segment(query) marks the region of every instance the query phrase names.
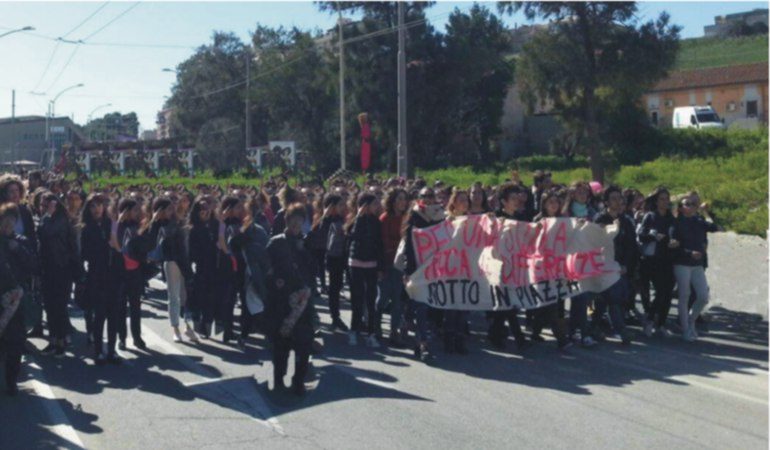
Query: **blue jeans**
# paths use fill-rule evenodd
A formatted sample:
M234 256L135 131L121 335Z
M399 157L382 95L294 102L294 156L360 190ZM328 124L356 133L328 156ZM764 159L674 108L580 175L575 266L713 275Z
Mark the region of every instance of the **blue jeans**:
M391 308L390 312L391 318L390 328L391 332L400 328L402 320L403 308L403 303L401 298L404 287L403 282L403 273L395 268L391 268L385 272L383 280L379 282L379 296L376 307L378 314L382 313L390 302Z
M628 279L625 275L621 275L619 280L609 288L600 294L595 303L594 315L592 319L592 326L597 327L600 319L608 309L613 332L617 333L621 333L625 330L625 325L623 317L623 307L628 297L629 287Z

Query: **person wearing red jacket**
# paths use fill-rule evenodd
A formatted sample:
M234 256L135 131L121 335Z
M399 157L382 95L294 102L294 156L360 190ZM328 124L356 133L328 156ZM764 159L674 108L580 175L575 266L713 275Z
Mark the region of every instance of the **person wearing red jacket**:
M390 303L391 316L389 342L393 347L403 347L403 339L399 332L402 321L402 317L404 302L402 298L404 286L403 281L403 273L394 266L394 261L401 238L404 217L409 205L407 192L399 187L389 191L384 202L385 211L380 216L384 257L383 278L378 285L380 294L377 303L377 312L379 316L377 323L381 325L381 316ZM380 328L378 334L382 333Z

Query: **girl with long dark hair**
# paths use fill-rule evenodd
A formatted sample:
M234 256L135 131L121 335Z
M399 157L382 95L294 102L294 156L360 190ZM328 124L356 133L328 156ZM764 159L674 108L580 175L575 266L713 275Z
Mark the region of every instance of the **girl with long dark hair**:
M196 323L196 332L206 340L211 334L211 326L215 316L217 303L216 278L217 243L217 222L213 220L212 207L205 198L198 198L192 205L188 222L190 227L188 242L190 260L194 267L192 295L188 299L192 309L198 312L199 319Z
M61 357L65 355L65 346L69 320L67 307L71 294L73 281L80 278L82 271L76 240L75 230L69 219L68 213L58 197L51 192L43 196L42 203L45 213L41 221L38 231L42 272L42 283L44 303L49 327L49 344L42 353Z
M673 266L671 250L678 247L679 243L672 237L674 229L674 218L670 209L670 195L668 190L662 186L657 188L645 199L645 213L638 231L638 238L642 246L642 256L640 269L650 278L655 289L655 297L647 317L648 322L644 325L644 333L648 336L652 336L653 332L668 338L671 334L665 327L671 304L674 283Z
M347 267L346 250L345 219L347 215L347 205L342 196L335 194L326 195L324 202L323 223L322 227L327 229L325 255L327 268L329 275L328 298L330 312L332 319L332 328L348 333L349 329L340 316L340 294L342 289L345 271Z
M400 332L405 301L404 296L403 272L394 267L395 256L401 240L401 231L406 213L409 207L408 193L403 188L393 188L388 193L384 202L384 211L379 219L381 223L383 250L384 254L383 261L383 278L379 284L380 295L377 303L378 321L381 325L382 312L390 305L390 331L389 340L390 344L396 347L403 347L403 339Z
M93 194L87 198L82 211L81 252L86 268L85 294L94 311L93 333L94 359L97 364L102 364L108 361L117 364L121 361L116 352L116 344L121 313L120 304L123 300L123 260L116 239L112 240L112 223L106 213L107 199L98 194ZM107 356L103 351L103 336L105 321L107 326Z
M383 251L381 236L381 225L378 219L378 215L380 206L375 195L368 193L364 193L359 196L358 203L358 212L353 222L349 224L348 231L350 249L348 263L350 270L350 280L352 311L352 322L349 334L349 345L357 345L357 333L368 332L366 343L370 348L379 348L379 343L376 336L377 326L376 301L378 274L381 278ZM367 327L363 324L364 308L366 308L368 320Z
M174 204L169 198L162 197L155 200L153 204L153 216L150 226L150 235L155 246L149 257L162 264L167 285L169 318L175 342L180 342L182 338L179 328L180 317L182 309L186 302L186 281L192 282L192 272L186 252L183 231L176 216L176 208ZM198 338L190 323L191 317L189 310L185 310L183 319L186 325L185 333L190 341L197 342Z
M134 198L122 198L117 207L117 222L115 230L117 244L121 250L123 265L123 297L120 302L118 336L120 341L119 346L122 350L126 348L127 328L126 330L127 312L130 317L130 328L134 346L142 350L146 349L146 345L141 336L141 299L144 289L144 282L143 267L148 264L146 260L147 246L141 227L144 217L143 204L137 200L142 198L138 196Z

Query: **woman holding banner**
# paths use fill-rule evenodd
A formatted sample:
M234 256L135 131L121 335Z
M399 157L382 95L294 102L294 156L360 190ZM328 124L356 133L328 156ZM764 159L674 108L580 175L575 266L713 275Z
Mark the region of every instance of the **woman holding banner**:
M493 346L499 349L505 348L505 340L507 336L505 324L508 323L508 327L516 342L517 347L521 350L525 348L528 344L519 322L517 308L505 311L494 311L490 313L491 319L491 323L488 332L488 339ZM495 216L512 220L523 221L528 221L524 209L521 193L524 189L520 185L509 183L502 186L498 192L500 207Z
M444 315L443 332L445 351L449 353L467 354L468 350L465 341L465 335L464 331L467 318L468 315L466 311L458 310L446 310ZM446 206L447 215L449 219L454 219L467 215L470 205L469 196L467 191L454 187Z
M419 192L418 199L407 218L402 236L405 241L404 252L406 256L405 283L408 282L408 277L417 270L417 262L415 257L412 236L412 230L430 227L444 220L443 211L440 205L435 204L436 197L432 188L424 187ZM419 358L422 362L427 362L432 358L428 348L428 305L412 299L409 305L417 324L416 335L417 343L414 350L415 357Z
M546 325L550 326L553 334L557 341L558 349L563 350L571 346L566 332L564 320L560 317L560 313L563 307L563 300L560 299L557 303L550 304L539 308L533 311L532 326L532 341L543 341L541 334L542 329ZM552 190L541 193L538 202L541 211L534 217L533 221L537 222L549 218L556 218L561 217L561 211L562 203L556 191Z
M571 297L570 302L570 313L569 328L574 341L578 342L584 347L592 347L597 344L596 340L589 333L587 310L589 304L594 294L586 292ZM585 181L573 182L569 187L563 209L563 215L566 217L571 217L583 220L592 220L597 212L591 201L591 186L586 182Z

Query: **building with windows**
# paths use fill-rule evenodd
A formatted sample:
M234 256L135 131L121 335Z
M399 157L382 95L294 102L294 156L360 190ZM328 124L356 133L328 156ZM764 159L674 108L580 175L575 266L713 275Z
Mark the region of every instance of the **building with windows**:
M735 26L743 25L754 28L759 26L764 25L764 30L767 30L768 24L768 9L755 9L751 11L738 13L714 17L714 25L708 25L704 27L704 37L723 37L729 35Z
M768 66L766 62L738 65L673 72L644 95L643 102L651 122L659 127L671 127L674 108L681 106L701 106L710 105L723 120L726 125L748 128L753 128L768 123Z
M156 122L155 139L168 139L171 137L170 126L171 118L173 110L169 108L161 110L157 114Z
M0 118L0 162L23 160L39 161L43 158L45 149L54 149L59 152L65 144L77 144L85 140L82 130L68 117L57 117L46 120L45 116L21 116L13 118ZM50 131L46 134L46 123Z

